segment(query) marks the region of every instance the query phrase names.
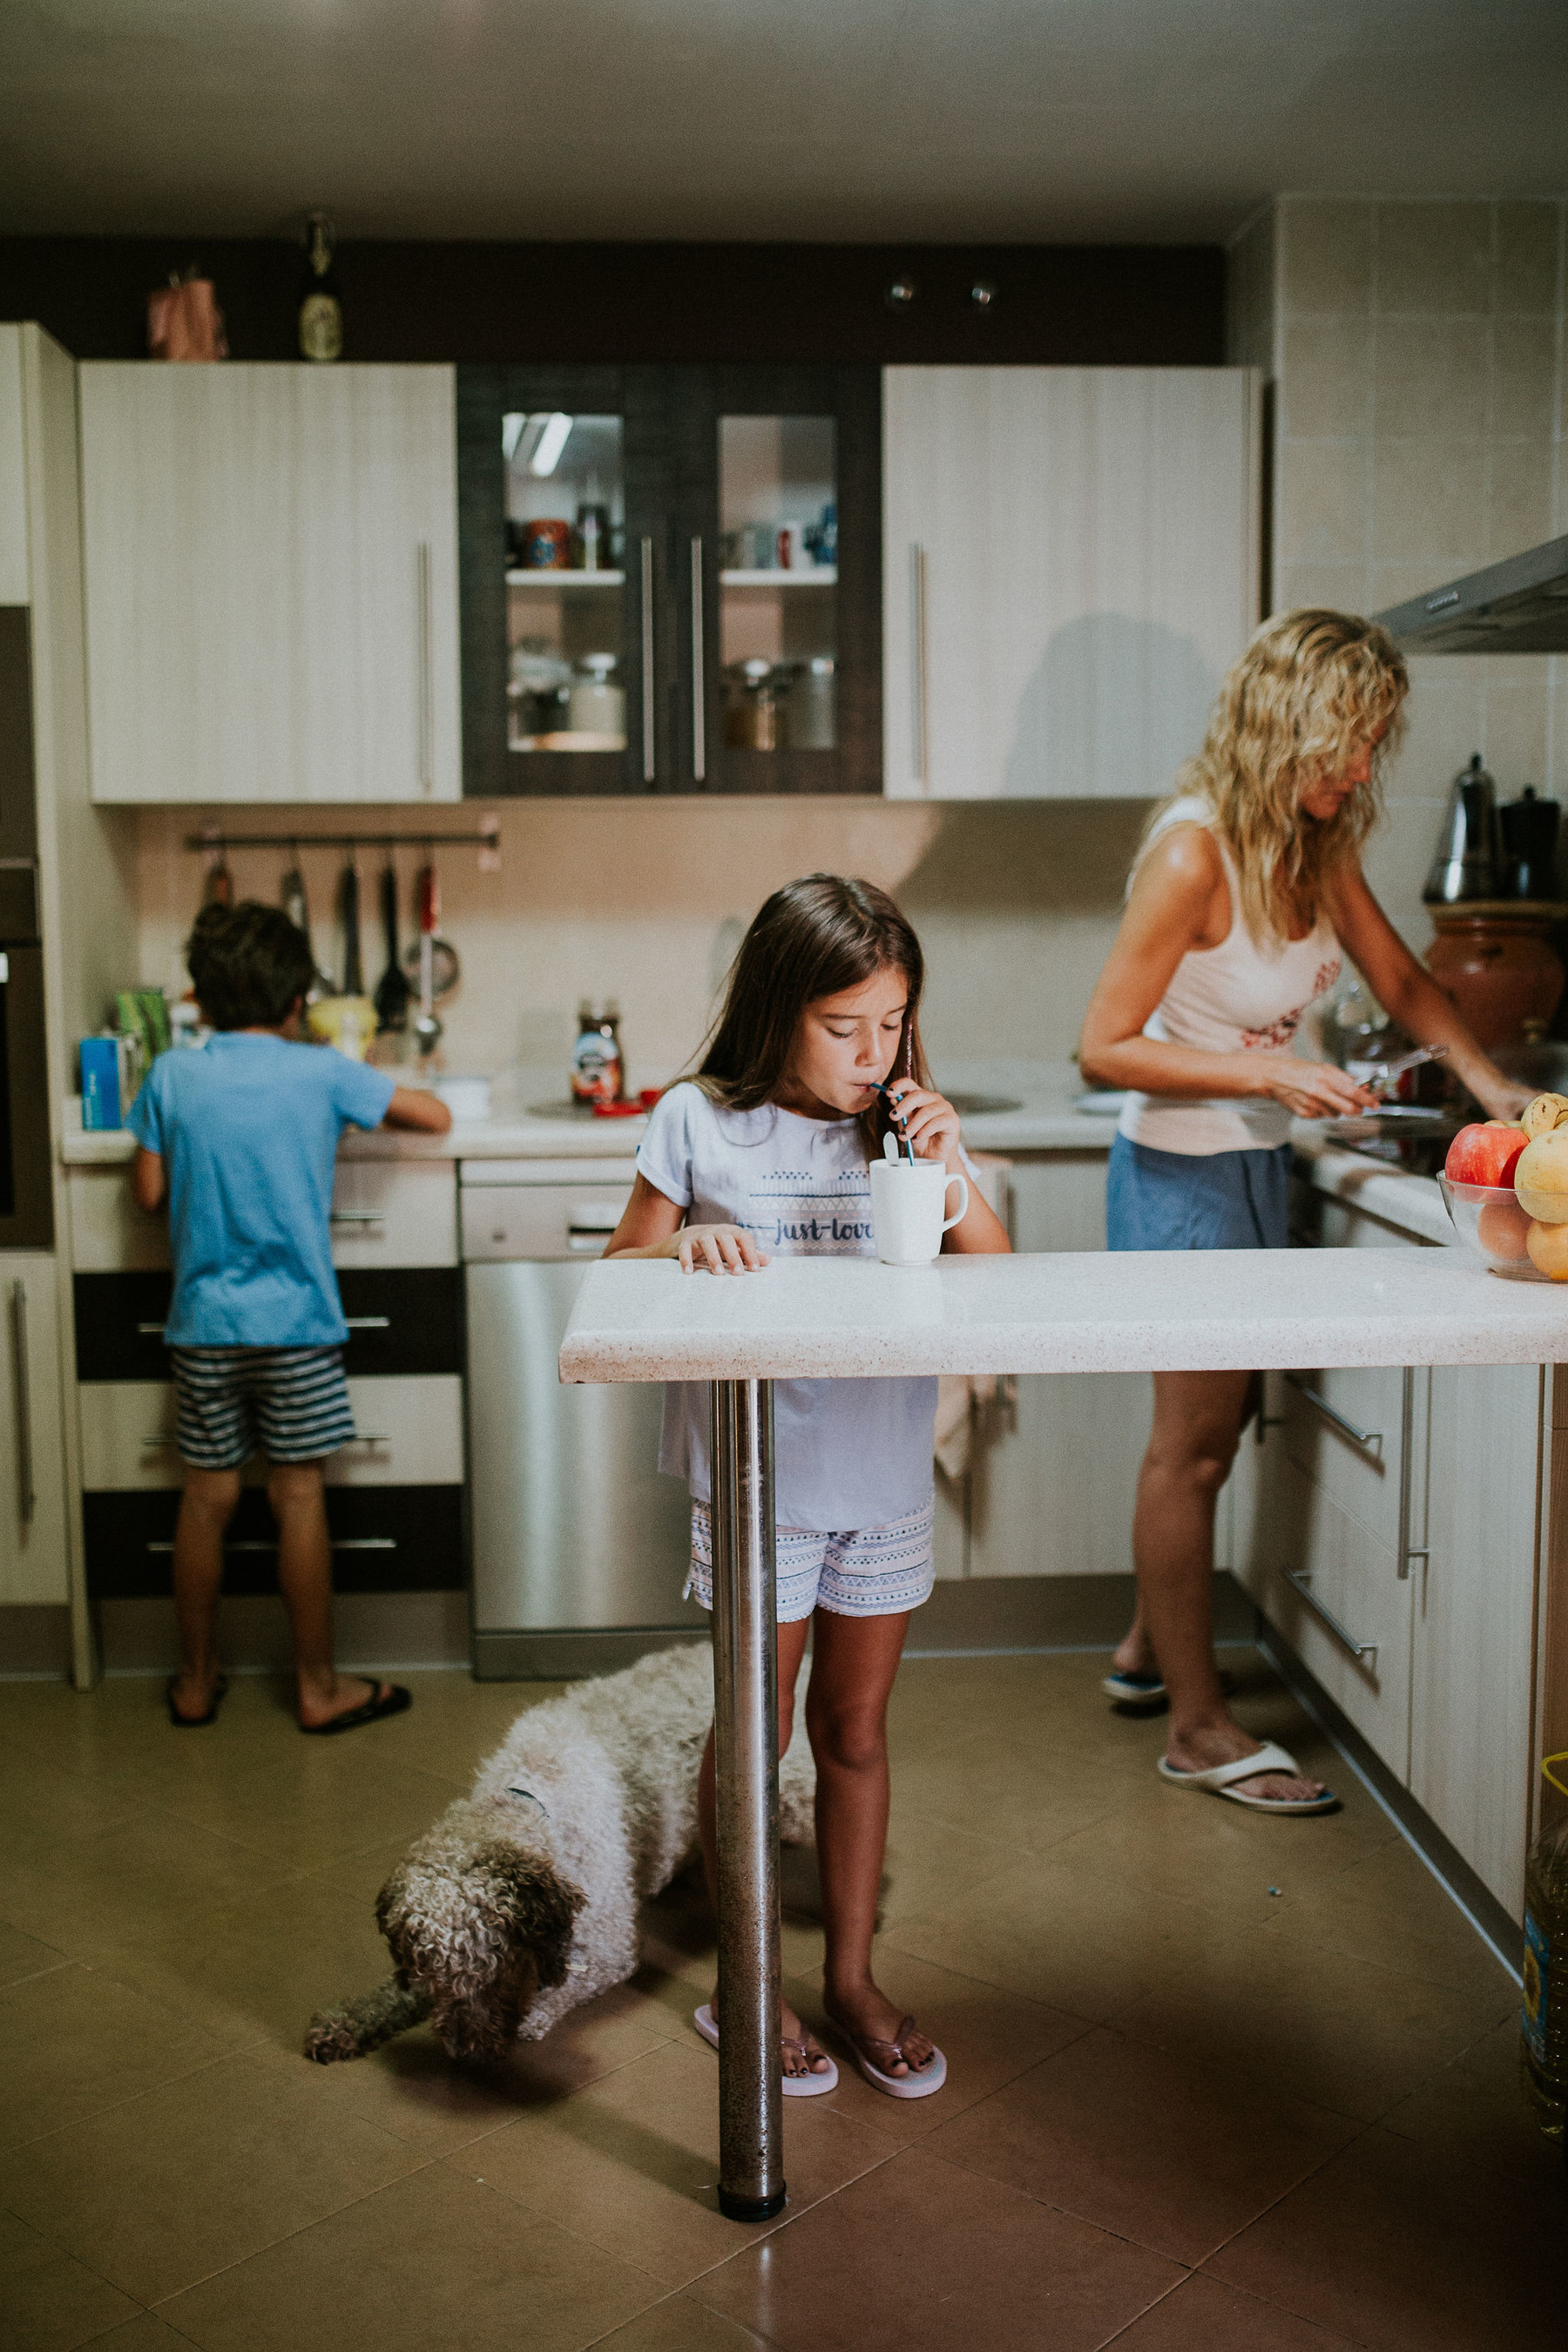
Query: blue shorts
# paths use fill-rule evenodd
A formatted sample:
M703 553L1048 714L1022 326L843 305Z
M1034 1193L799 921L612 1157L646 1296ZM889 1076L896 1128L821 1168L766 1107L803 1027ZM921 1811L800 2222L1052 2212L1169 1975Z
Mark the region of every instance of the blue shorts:
M809 1618L818 1606L834 1614L859 1617L884 1616L910 1612L929 1598L934 1583L934 1502L929 1502L905 1518L887 1526L853 1531L820 1532L778 1528L775 1534L776 1622L782 1624ZM712 1541L708 1505L693 1498L691 1570L682 1597L694 1597L704 1609L712 1609Z
M1113 1251L1210 1250L1283 1248L1289 1244L1288 1213L1291 1146L1194 1155L1173 1153L1136 1143L1119 1133L1111 1150L1107 1179L1107 1247Z
M188 1465L215 1470L238 1469L260 1448L273 1464L300 1464L321 1459L353 1439L355 1431L340 1346L296 1348L171 1348L177 1410L177 1442L181 1459Z

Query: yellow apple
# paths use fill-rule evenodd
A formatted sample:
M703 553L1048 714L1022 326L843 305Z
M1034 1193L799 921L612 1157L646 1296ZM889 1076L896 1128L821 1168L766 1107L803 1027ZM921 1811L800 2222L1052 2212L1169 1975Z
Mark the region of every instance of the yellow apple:
M1538 1134L1519 1157L1513 1170L1515 1192L1521 1205L1531 1217L1544 1224L1568 1224L1568 1128Z

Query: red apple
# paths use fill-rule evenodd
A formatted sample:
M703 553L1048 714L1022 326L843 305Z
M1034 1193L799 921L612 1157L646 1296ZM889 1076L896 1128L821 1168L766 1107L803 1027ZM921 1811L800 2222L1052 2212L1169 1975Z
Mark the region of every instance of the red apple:
M1466 1125L1453 1139L1447 1155L1444 1173L1453 1181L1502 1188L1512 1184L1515 1164L1530 1140L1519 1126L1495 1121Z

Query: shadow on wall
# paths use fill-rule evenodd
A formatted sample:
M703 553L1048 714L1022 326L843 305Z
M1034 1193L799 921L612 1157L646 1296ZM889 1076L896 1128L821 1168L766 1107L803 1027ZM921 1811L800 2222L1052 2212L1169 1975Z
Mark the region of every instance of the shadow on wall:
M912 919L943 913L996 916L1007 913L1120 917L1128 872L1152 803L1143 800L1060 800L1033 803L955 803L945 805L939 832L895 890Z
M1059 629L1047 642L1037 667L1017 699L1016 730L1004 769L1003 790L1009 798L1030 798L1044 791L1089 796L1131 794L1157 797L1171 790L1177 767L1200 748L1219 681L1192 639L1157 624L1138 622L1118 613L1086 615Z

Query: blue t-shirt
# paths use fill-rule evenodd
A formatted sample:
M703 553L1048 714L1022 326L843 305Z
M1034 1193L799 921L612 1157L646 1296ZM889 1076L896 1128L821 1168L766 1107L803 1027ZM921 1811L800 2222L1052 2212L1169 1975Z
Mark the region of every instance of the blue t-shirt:
M199 1347L333 1346L348 1338L331 1256L329 1221L337 1145L345 1125L372 1128L381 1124L396 1087L390 1074L347 1059L331 1047L309 1045L264 1034L219 1031L202 1050L174 1050L159 1055L132 1104L127 1124L141 1144L164 1160L174 1284L164 1339L171 1345Z

